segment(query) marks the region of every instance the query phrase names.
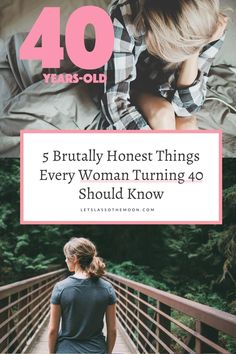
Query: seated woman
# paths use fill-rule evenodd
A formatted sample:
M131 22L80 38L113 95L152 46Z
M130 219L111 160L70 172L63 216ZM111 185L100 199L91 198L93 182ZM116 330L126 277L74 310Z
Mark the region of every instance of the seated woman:
M101 278L104 274L105 265L97 255L96 248L92 242L84 238L74 238L65 244L64 251L68 268L70 272L74 272L74 275L70 276L64 280L55 285L51 298L51 313L49 327L49 353L72 353L76 354L83 353L111 354L115 343L116 336L115 307L116 298L114 290L110 283ZM106 316L107 336L106 342L102 332L104 315ZM60 319L61 321L61 327L59 332Z
M208 73L212 63L224 40L224 34L228 18L219 12L219 0L114 0L111 7L111 16L113 21L115 37L114 51L110 60L104 68L104 73L108 76L101 102L103 114L103 129L197 129L196 119L192 115L200 109L206 97Z

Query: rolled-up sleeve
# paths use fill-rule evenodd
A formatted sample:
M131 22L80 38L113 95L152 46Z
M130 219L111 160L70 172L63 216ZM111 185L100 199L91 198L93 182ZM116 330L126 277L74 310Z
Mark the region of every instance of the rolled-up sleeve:
M205 100L207 92L207 87L208 77L209 71L214 59L221 47L224 41L225 35L223 35L220 39L214 42L210 43L204 47L198 59L198 76L192 85L186 88L182 89L176 89L171 102L177 116L191 116L191 114L200 110Z

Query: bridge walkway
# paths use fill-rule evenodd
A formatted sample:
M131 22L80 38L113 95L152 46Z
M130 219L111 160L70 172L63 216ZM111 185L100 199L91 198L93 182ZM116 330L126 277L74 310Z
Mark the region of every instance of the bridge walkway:
M129 338L123 330L118 322L117 340L113 351L114 354L132 354L136 352L136 348L133 348L132 344L129 339ZM47 321L32 344L28 354L47 354L48 352L48 332L47 334L48 321Z

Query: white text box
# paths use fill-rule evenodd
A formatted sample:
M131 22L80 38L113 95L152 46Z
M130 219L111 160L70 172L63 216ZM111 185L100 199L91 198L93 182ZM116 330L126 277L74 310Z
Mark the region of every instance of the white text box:
M221 192L221 133L216 131L200 132L190 132L124 131L120 132L96 131L66 131L62 132L52 131L21 131L21 223L25 224L56 223L82 224L119 223L187 224L208 223L216 224L222 221Z

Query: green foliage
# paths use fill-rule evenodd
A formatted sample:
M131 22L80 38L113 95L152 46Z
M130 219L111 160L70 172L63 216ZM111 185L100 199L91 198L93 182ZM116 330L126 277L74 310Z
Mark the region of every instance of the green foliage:
M152 287L157 288L164 291L168 291L168 287L163 283L155 279L153 275L151 274L151 270L146 266L137 265L135 264L131 261L125 261L127 262L123 262L120 264L115 264L111 262L108 262L107 265L108 271L114 274L116 274L140 283L151 286Z
M171 314L172 317L187 327L193 329L195 329L195 320L191 317L187 316L184 314L178 311L173 310ZM177 338L186 343L186 342L188 338L188 333L184 330L174 323L172 321L171 326L171 333L173 333ZM184 351L180 345L178 343L174 342L174 344L172 346L172 350L176 353L184 353Z
M226 335L221 332L219 334L219 342L227 349L229 353L233 354L236 353L236 340L231 337L230 337Z
M34 257L30 256L31 250L31 244L29 235L24 234L16 237L16 241L15 245L8 245L8 249L5 245L5 249L2 254L2 259L3 269L4 271L2 277L4 281L4 275L7 269L6 279L8 279L9 272L11 275L12 281L20 279L23 273L25 278L33 275L38 274L48 269L48 265L52 263L56 258L51 258L47 259L44 255L39 253Z
M188 287L188 292L183 296L186 298L190 300L198 302L218 309L221 310L227 311L228 307L228 305L226 301L218 294L210 289L209 290L209 286L205 285L199 285L197 286L193 287Z

